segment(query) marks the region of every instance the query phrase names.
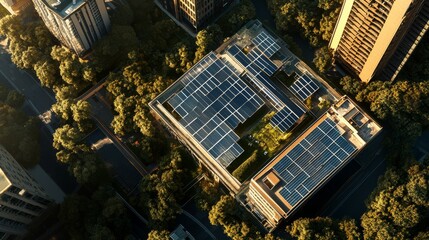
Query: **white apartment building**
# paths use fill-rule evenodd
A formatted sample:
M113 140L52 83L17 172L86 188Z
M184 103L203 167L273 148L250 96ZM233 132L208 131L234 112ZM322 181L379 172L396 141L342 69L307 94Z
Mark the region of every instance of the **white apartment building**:
M104 0L33 0L35 7L37 11L48 28L59 41L65 46L75 51L79 56L83 56L91 49L93 45L105 35L106 35L110 28L110 19L107 12Z

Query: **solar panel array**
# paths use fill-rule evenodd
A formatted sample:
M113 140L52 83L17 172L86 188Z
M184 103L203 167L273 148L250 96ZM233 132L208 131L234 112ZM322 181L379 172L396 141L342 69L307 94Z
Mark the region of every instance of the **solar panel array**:
M278 51L280 50L280 48L279 44L277 44L272 36L264 31L261 31L256 37L252 39L252 42L270 58Z
M285 132L289 130L305 112L303 109L299 107L295 104L291 105L289 105L278 112L271 118L270 123L273 127L277 127L283 132Z
M226 167L233 161L244 151L238 143L239 137L233 130L237 126L255 113L259 108L263 106L264 102L251 88L247 86L239 76L236 70L227 62L219 58L212 52L206 56L188 72L183 76L181 81L185 86L171 98L168 102L181 119L179 121L188 131L207 151L214 159Z
M291 206L295 206L298 202L314 190L319 183L328 176L353 154L357 148L343 137L336 123L328 117L313 130L284 156L280 161L275 164L273 168L278 174L285 184L279 193Z
M301 100L305 100L306 99L313 94L319 89L319 87L312 79L308 74L302 74L291 86L291 88L295 93Z
M277 69L276 65L256 48L252 49L247 55L236 45L232 45L227 51L227 53L238 61L246 70L250 80L255 86L259 88L262 93L270 99L271 103L278 112L273 117L270 121L271 125L278 128L283 132L287 132L305 112L305 111L287 97L275 87L268 76L272 76Z

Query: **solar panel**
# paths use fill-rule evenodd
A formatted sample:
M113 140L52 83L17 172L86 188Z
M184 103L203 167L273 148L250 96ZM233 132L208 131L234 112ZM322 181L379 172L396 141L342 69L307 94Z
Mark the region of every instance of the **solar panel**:
M310 76L307 73L300 76L299 77L291 86L291 90L303 101L316 92L319 88L319 86L314 82Z
M252 89L245 84L236 71L228 64L224 60L220 59L212 52L207 55L184 75L181 80L184 86L180 91L170 98L168 102L176 113L180 116L180 122L188 131L214 159L226 167L244 151L237 143L239 136L232 130L255 113L259 108L263 106L264 102Z
M280 50L280 48L279 44L276 43L274 39L270 34L265 31L261 31L256 37L252 39L252 41L256 46L258 48L269 58L271 58L276 52Z
M237 45L232 45L227 51L227 53L238 61L242 66L246 68L249 79L271 102L273 106L278 112L273 117L270 122L273 127L278 127L283 132L287 132L306 111L300 107L278 90L278 87L274 86L269 78L277 69L274 63L265 56L258 49L254 49L246 55Z
M270 123L273 127L277 127L283 132L285 132L289 130L305 112L305 111L300 108L297 108L293 110L287 106L278 112L271 118Z
M294 206L302 199L314 190L317 185L321 182L344 162L356 151L356 147L343 137L336 123L328 117L309 133L280 160L272 168L285 183L284 187L280 190L280 194L290 205Z
M257 66L264 72L268 75L271 76L275 73L274 72L279 68L259 50L255 48L247 54L247 56L251 62L252 62Z

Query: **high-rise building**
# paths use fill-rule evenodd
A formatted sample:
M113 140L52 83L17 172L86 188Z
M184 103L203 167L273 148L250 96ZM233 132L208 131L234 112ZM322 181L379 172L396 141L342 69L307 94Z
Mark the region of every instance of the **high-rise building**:
M334 56L337 62L346 70L352 73L363 81L367 82L374 78L382 80L394 80L429 27L429 1L423 0L345 0L333 34L329 45L334 51Z
M0 4L4 6L11 14L18 15L25 10L30 6L32 5L31 0L0 0Z
M0 145L0 239L5 239L9 236L14 235L23 235L26 230L26 226L35 218L41 215L43 212L50 204L52 202L44 190L35 180L30 177L24 168L20 166L10 154Z
M183 23L194 31L198 31L202 28L206 26L209 21L215 17L234 0L156 0L159 4L179 21Z
M80 56L85 55L97 41L103 37L108 31L110 27L110 20L103 0L33 0L36 9L39 14L48 28L59 41L65 46L75 51Z

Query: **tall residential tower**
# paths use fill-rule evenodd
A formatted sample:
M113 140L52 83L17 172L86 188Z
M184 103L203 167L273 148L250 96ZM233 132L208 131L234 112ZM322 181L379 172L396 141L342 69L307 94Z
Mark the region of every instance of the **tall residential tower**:
M352 73L363 81L368 82L374 77L381 80L394 80L429 27L429 1L424 0L345 0L333 34L330 42L329 47L334 50L334 56L337 62L346 70Z
M0 0L0 4L4 6L11 14L18 15L22 12L26 10L30 5L31 7L31 0Z
M28 174L0 144L0 239L4 239L11 235L23 235L26 230L26 226L31 223L32 220L42 214L51 202L51 200L42 188Z
M162 8L170 13L174 18L188 27L193 31L198 31L207 25L210 20L220 14L233 0L155 0Z
M94 43L103 37L108 31L110 27L110 20L103 0L33 0L36 9L39 14L48 28L59 41L65 46L75 51L80 56L84 55L90 50Z

